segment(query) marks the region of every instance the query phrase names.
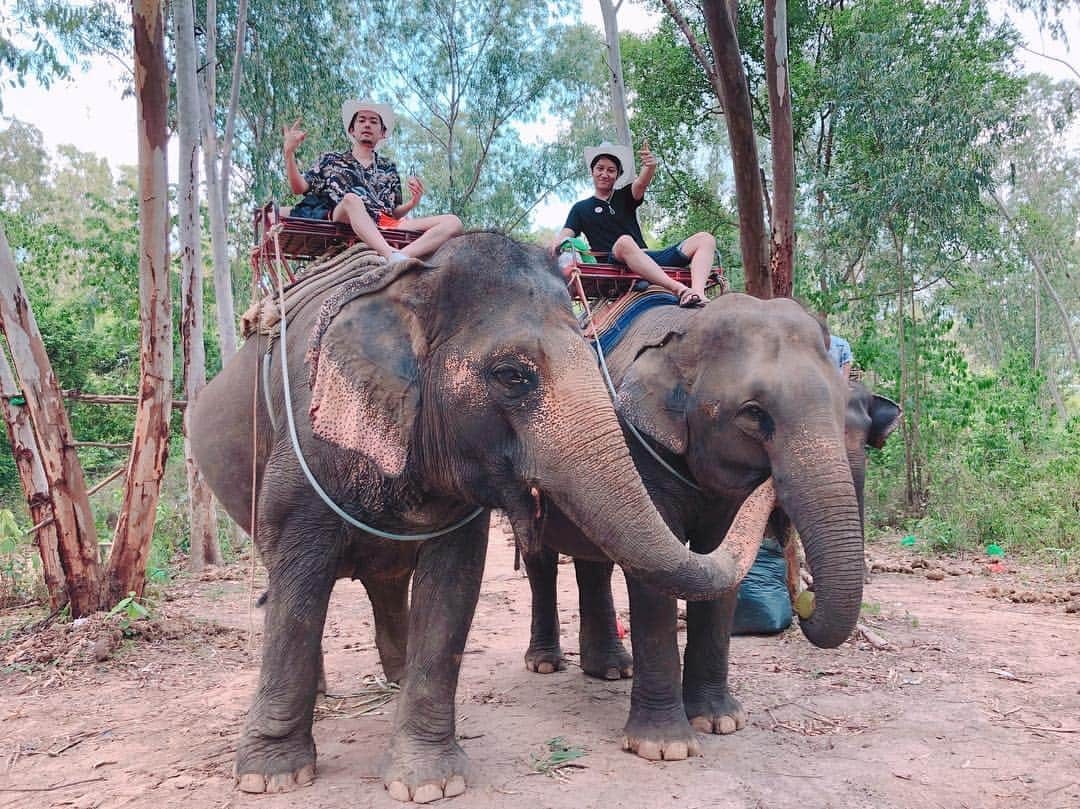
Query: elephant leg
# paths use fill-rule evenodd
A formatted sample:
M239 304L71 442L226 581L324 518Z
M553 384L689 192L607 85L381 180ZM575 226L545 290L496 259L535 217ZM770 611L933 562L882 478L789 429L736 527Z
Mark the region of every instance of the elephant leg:
M325 671L325 655L320 646L318 659L316 692L317 696L324 696L327 692L327 687Z
M602 679L616 680L633 676L633 660L619 639L611 588L612 563L574 560L579 593L580 623L579 639L582 670L588 675Z
M313 781L317 753L312 734L313 713L322 665L321 641L336 565L336 529L332 526L315 526L310 522L299 524L299 520L287 520L279 535L270 538L268 546L276 549L270 566L263 656L259 685L237 750L235 771L240 789L246 792L284 792Z
M525 655L526 670L537 673L548 674L564 669L566 665L561 649L557 599L558 553L545 546L537 553L522 553L532 594L532 609L530 643Z
M728 681L730 640L737 595L735 591L715 601L687 603L687 637L684 660L683 695L687 715L694 728L704 733L730 734L746 726L746 714L740 703L730 693Z
M487 546L488 514L447 535L424 543L419 551L408 618L408 637L405 672L402 680L384 783L393 799L422 803L464 793L468 758L455 738L455 697L464 647L478 598Z
M399 682L403 675L406 663L409 612L408 599L408 590L411 572L383 579L371 576L362 580L372 605L375 627L375 642L386 679L391 682Z
M696 733L688 722L681 697L680 668L677 638L677 609L675 600L642 585L631 577L627 577L631 606L631 627L634 673L629 717L624 730L623 747L648 760L675 760L701 754L700 744Z

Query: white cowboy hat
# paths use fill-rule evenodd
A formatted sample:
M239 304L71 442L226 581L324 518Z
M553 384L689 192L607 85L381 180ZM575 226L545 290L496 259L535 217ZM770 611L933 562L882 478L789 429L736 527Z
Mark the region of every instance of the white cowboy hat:
M341 109L343 126L348 136L352 139L349 127L356 113L360 111L372 111L379 115L386 130L383 137L388 137L393 129L395 118L393 111L389 105L377 103L369 100L359 100L351 99L344 102Z
M621 188L634 180L636 176L633 151L630 147L605 141L597 146L586 147L584 151L584 158L586 167L591 173L593 161L600 155L609 155L615 157L620 163L622 170L614 184L614 188Z

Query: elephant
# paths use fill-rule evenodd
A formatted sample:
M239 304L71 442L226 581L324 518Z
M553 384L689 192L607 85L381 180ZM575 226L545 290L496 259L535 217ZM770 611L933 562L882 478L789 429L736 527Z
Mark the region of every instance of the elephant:
M666 528L633 466L612 403L572 310L565 284L547 253L494 233L472 232L448 241L426 264L412 259L368 269L303 299L294 291L283 340L250 339L200 395L189 417L193 455L212 490L232 518L251 534L268 572L264 644L259 682L237 752L235 774L243 792L286 791L313 780L317 758L311 724L321 664L321 639L331 592L337 577L361 579L373 607L376 646L386 675L401 682L384 783L392 798L423 803L465 791L467 760L455 737L454 700L463 651L477 601L485 561L489 509L505 510L521 543L532 546L549 507L570 516L606 555L660 591L690 599L711 599L734 589L751 564L773 498L766 483L743 530L712 555L693 554Z
M791 299L761 300L741 294L727 294L694 312L666 305L643 311L605 358L634 461L651 496L673 532L698 553L716 549L746 494L771 475L778 503L773 522L789 514L806 547L817 610L800 624L806 637L818 647L838 647L852 632L859 614L863 579L862 487L865 473L864 444L879 446L896 424L900 408L860 386L850 389L827 356L828 331ZM534 672L549 673L563 667L555 591L558 552L575 557L580 607L580 665L586 674L603 678L633 677L630 710L622 746L647 759L680 759L701 752L697 732L730 733L746 725L745 712L728 687L728 657L736 593L686 605L687 634L682 679L678 654L676 601L625 571L631 606L632 658L619 640L610 589L611 564L598 554L570 514L551 513L543 532L543 547L524 556L533 597L531 635L525 665Z

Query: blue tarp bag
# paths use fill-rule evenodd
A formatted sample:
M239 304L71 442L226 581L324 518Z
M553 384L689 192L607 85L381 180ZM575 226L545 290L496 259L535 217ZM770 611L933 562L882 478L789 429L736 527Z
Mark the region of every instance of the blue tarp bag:
M781 632L791 625L793 616L790 598L786 584L786 562L777 541L766 538L759 550L754 563L740 585L734 619L733 634L773 634Z

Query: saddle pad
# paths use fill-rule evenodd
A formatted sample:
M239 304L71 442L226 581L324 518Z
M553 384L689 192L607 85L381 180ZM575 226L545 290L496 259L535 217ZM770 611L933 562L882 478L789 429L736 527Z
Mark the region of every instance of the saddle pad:
M616 346L635 319L643 312L658 306L678 305L678 298L669 292L655 287L651 287L641 292L632 291L613 304L613 311L599 331L599 341L601 350L606 354Z

